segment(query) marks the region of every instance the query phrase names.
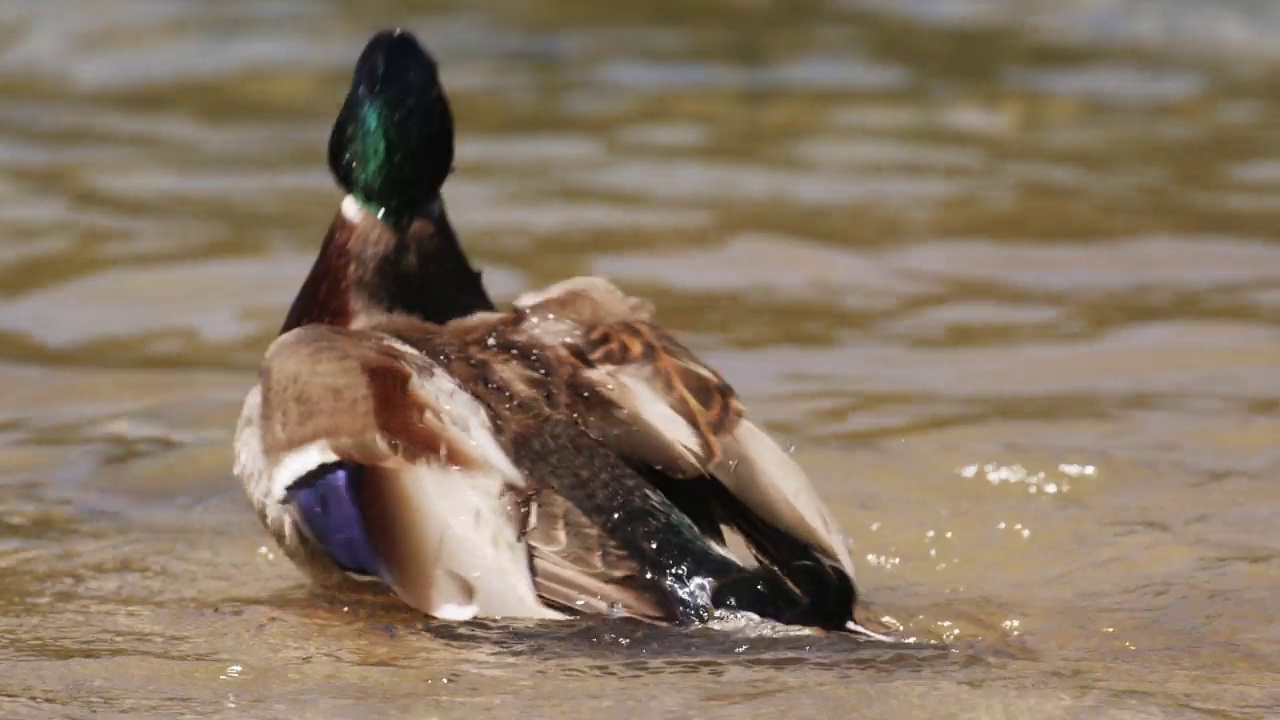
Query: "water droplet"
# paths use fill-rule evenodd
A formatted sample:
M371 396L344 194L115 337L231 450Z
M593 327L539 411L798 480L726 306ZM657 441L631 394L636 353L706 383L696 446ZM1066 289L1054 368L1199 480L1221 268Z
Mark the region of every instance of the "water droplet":
M1084 476L1093 476L1097 474L1097 468L1092 465L1083 465L1071 463L1069 464L1058 464L1058 470L1063 474L1073 478Z
M880 620L889 626L895 632L902 630L904 626L901 623L891 616L885 615L880 618Z

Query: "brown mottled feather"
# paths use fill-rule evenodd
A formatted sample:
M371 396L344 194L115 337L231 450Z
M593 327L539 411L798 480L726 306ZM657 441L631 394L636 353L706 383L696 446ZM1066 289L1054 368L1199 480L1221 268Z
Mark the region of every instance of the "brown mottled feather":
M757 427L746 420L744 408L730 384L671 335L653 323L652 306L627 296L603 278L577 277L520 297L514 302L520 326L545 343L564 347L580 366L584 394L604 395L615 404L613 410L599 402L579 403L578 416L584 427L652 474L652 481L673 498L681 497L681 507L713 536L712 517L751 537L756 558L791 554L794 562L806 542L851 578L854 567L841 533L802 470ZM680 482L718 481L736 497L738 505L709 492L676 485ZM803 542L801 546L787 543L789 535Z
M721 454L719 436L731 432L743 415L743 408L734 390L720 375L697 359L690 350L669 334L647 320L618 322L592 328L583 335L582 351L592 366L627 366L640 369L650 382L654 383L676 412L697 431L705 448L707 465L719 461Z

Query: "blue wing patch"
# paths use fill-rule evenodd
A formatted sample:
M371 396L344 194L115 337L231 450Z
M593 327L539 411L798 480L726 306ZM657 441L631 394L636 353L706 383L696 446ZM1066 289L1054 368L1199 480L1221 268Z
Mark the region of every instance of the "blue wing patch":
M335 564L347 572L374 577L382 577L382 563L371 541L362 510L361 495L365 469L362 465L344 461L321 466L306 474L287 489L284 502L292 504L299 519L313 539L323 547Z

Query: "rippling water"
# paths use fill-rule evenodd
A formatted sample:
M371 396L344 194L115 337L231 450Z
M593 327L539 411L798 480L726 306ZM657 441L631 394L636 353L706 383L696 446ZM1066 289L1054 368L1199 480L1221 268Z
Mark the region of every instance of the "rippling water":
M664 717L1239 718L1280 715L1280 539L1280 101L1277 5L1264 0L824 1L595 4L586 2L444 3L409 13L390 1L9 0L0 13L0 443L0 716L16 718L105 714L249 717L598 717L601 711ZM454 220L500 297L577 272L603 273L657 301L661 318L722 370L809 470L853 537L866 595L911 638L950 641L954 651L859 648L837 638L689 634L591 622L551 628L437 626L385 606L316 596L271 548L229 473L231 427L243 394L340 198L323 165L323 148L355 55L371 31L389 23L414 28L439 55L461 129L456 173L445 191Z

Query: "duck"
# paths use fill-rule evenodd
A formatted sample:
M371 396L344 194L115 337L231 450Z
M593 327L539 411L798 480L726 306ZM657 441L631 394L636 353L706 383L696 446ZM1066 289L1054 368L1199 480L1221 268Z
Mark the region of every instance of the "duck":
M320 586L374 584L430 617L450 621L493 618L549 620L595 614L682 626L702 625L726 613L743 612L773 621L888 640L854 618L860 602L848 540L802 468L747 416L745 405L725 379L657 322L654 305L597 276L572 277L517 297L509 309L497 310L447 222L440 191L453 166L453 123L435 61L410 32L395 30L376 33L356 62L353 81L330 137L329 168L347 194L277 338L270 344L236 425L234 469L262 524L293 563Z

